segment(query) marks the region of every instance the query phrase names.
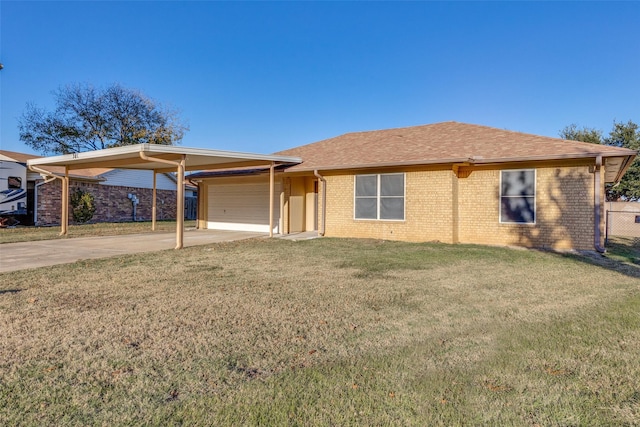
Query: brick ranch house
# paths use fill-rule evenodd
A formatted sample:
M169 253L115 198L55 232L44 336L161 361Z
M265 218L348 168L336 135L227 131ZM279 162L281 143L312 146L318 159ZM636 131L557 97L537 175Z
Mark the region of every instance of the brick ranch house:
M561 249L602 250L604 235L604 184L619 181L638 153L632 150L534 135L457 122L444 122L430 125L351 133L273 154L302 158L300 163L278 165L275 170L274 232L284 234L316 230L323 236L456 243L507 245ZM259 167L201 171L189 175L189 180L198 184L198 228L269 231L269 168Z
M151 219L152 171L147 171L106 168L75 169L70 176L70 193L79 190L89 192L94 196L96 211L90 222L118 222L134 220L134 208L132 200L129 195L135 196L138 201L136 205L135 220L147 220ZM61 181L47 177L33 171L27 171L27 218L19 218L24 225L45 225L60 224ZM158 206L158 219L175 219L176 211L176 179L170 174L159 174L157 178ZM37 159L42 157L29 154L0 150L0 154L16 162L25 164L29 159ZM64 167L53 167L48 169L58 176L64 176Z

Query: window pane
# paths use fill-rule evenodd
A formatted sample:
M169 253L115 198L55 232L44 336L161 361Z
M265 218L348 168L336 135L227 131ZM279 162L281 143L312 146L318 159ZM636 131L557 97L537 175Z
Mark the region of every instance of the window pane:
M525 171L502 171L502 183L501 196L535 196L535 172L532 170L527 170Z
M535 223L535 213L534 209L535 197L503 197L501 200L501 216L502 222L531 223Z
M16 177L10 176L7 178L8 184L8 189L21 189L22 187L22 181L21 177Z
M377 175L360 175L356 177L356 196L377 196Z
M376 210L377 198L355 198L355 218L360 219L377 219L377 208Z
M381 196L404 196L404 174L394 174L392 175L380 175Z
M395 198L380 198L380 219L385 219L404 220L404 197L398 197L400 198L393 197Z

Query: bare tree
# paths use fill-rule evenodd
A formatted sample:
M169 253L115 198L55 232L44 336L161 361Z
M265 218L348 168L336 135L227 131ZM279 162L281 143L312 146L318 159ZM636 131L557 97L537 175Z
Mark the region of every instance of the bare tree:
M173 145L180 142L188 128L180 119L176 111L164 108L137 90L128 89L116 84L103 90L97 89L90 85L76 84L63 87L53 92L56 102L56 110L50 113L32 104L28 104L25 111L18 121L20 138L26 145L43 154L65 154L109 148L142 143Z

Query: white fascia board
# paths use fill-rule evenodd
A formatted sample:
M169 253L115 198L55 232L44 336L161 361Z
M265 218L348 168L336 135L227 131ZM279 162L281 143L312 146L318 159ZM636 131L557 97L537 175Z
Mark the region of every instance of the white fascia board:
M139 145L135 145L98 150L76 153L32 159L28 160L28 165L37 165L41 164L52 165L56 165L64 166L64 165L74 161L97 159L104 157L117 157L133 153L144 151L141 146L147 144L141 144Z
M253 153L241 152L222 150L215 150L162 145L156 144L139 144L143 148L139 151L143 151L146 153L171 154L182 154L199 156L228 158L236 160L260 160L281 162L294 163L301 163L302 159L298 157L275 155L269 155Z
M128 146L48 157L28 160L28 165L39 165L62 166L73 164L80 165L85 161L90 160L122 160L130 158L137 158L136 154L143 152L152 156L155 154L173 154L202 157L205 158L223 158L232 161L249 161L253 160L268 161L290 163L301 163L303 160L297 157L273 155L265 155L261 154L194 148L160 145L158 144L137 144Z

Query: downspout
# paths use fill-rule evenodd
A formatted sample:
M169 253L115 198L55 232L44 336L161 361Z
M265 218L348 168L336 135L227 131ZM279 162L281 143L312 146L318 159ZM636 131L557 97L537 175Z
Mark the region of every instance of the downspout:
M602 162L602 155L597 155L594 173L595 188L594 189L594 248L600 253L606 253L606 248L602 247L600 243L601 237L601 231L600 227L601 219L601 212L602 208L601 203L601 184Z
M320 226L320 230L318 232L319 236L324 236L325 232L326 216L326 180L323 176L319 174L318 170L314 170L314 174L322 183L322 218Z
M269 187L269 237L272 238L273 236L273 227L274 217L273 213L274 205L275 187L274 172L274 162L271 162L270 166Z
M55 176L50 176L49 178L44 180L41 182L35 184L34 189L34 224L37 225L38 217L38 187L39 187L47 183L54 181L57 177Z
M34 224L37 224L38 208L38 187L47 183L54 181L55 179L59 179L64 182L63 178L56 175L51 172L45 170L37 167L29 165L29 169L39 173L42 175L50 177L42 182L35 184L34 189Z

